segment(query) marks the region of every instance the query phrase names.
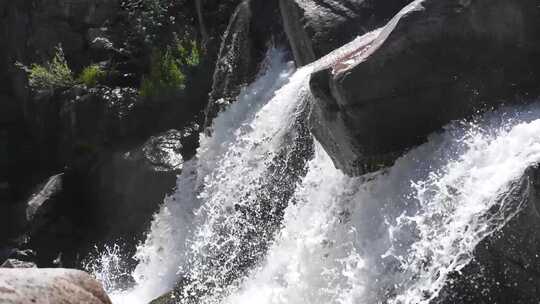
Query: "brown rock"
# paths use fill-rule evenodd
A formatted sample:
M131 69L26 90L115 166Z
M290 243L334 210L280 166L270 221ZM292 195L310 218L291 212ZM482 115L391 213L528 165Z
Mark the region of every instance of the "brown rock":
M9 304L25 304L29 303L40 304L60 303L65 304L77 304L81 303L92 304L110 304L111 302L101 285L87 274L81 271L66 269L29 269L0 269L0 303Z

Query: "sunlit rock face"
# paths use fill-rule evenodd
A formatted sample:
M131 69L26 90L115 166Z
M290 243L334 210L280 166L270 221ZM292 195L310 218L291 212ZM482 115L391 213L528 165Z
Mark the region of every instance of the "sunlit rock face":
M45 303L57 303L74 304L78 303L99 304L110 304L111 302L100 283L96 281L89 275L81 271L64 269L38 269L34 268L20 269L5 269L0 269L0 302L8 304Z
M305 65L318 59L353 39L357 36L372 30L384 24L411 0L385 0L381 1L347 0L280 0L281 12L286 32L294 54L295 60L298 65Z
M406 149L425 141L426 136L452 120L469 116L480 110L499 105L508 100L526 99L537 95L539 74L537 67L540 62L540 28L538 24L540 13L535 0L507 1L437 1L425 0L412 3L386 25L373 39L372 43L350 54L331 70L320 72L312 77L311 87L316 99L312 125L314 133L328 151L339 168L352 175L356 175L375 170L381 165L389 164Z

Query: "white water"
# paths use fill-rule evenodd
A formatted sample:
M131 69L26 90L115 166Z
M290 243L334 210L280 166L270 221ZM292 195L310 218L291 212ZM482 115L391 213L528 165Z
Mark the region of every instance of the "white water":
M519 202L503 202L499 211L488 216L487 211L497 203L526 168L540 161L540 105L535 104L525 108L515 109L506 108L486 115L482 120L475 123L455 123L447 127L443 134L433 135L428 143L411 151L386 172L380 173L370 181L347 177L334 168L328 156L319 146L316 150L316 158L310 162L309 172L296 194L298 203L287 208L284 227L263 264L244 280L240 290L231 295L224 303L296 303L403 303L412 304L427 303L438 294L450 272L460 270L470 262L474 248L482 239L503 226L520 208Z
M527 167L540 161L540 108L537 104L521 108L506 108L487 114L474 122L455 122L440 134L431 136L427 143L409 152L386 172L380 172L370 177L349 178L338 171L319 144L315 143L315 157L308 163L307 172L285 211L281 228L258 264L246 274L242 258L251 254L260 241L249 236L269 238L260 227L255 227L242 210L252 210L260 216L259 193L266 183L265 174L281 150L301 111L310 73L329 66L343 58L361 60L387 31L383 29L368 34L317 62L294 73L292 64L284 62L282 51L269 51L266 68L254 83L242 91L237 101L214 120L212 137L201 136L201 146L195 159L186 163L175 193L167 199L155 217L146 242L139 247L136 257L140 263L132 275L136 282L135 288L119 291L107 273L115 259L104 257L105 267L94 271L107 283L115 303L146 303L172 289L179 280L186 279L182 293L187 299L192 292L201 303L313 304L350 303L393 303L414 304L427 303L438 294L450 273L461 269L472 259L472 252L479 241L504 225L521 206L500 200L515 179L519 178ZM487 210L501 203L498 213L488 215ZM352 49L359 51L350 56Z

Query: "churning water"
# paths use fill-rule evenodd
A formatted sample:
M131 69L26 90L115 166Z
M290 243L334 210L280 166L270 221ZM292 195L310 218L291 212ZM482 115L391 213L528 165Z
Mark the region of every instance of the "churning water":
M124 291L111 278L118 270L117 250L106 251L92 270L106 284L115 303L146 303L176 287L177 303L277 304L388 303L413 304L426 303L436 297L452 272L460 270L471 261L474 248L483 239L501 227L519 211L520 206L501 199L528 167L540 161L540 105L506 108L487 113L471 121L454 122L430 137L427 143L408 152L389 169L361 177L348 177L335 168L327 154L305 129L305 116L309 108L307 82L312 72L328 66L334 55L294 72L292 64L285 62L283 51L271 49L265 67L256 81L242 91L237 101L214 120L212 137L201 135L201 143L196 158L186 163L174 195L168 197L154 218L147 240L139 246L136 258L140 262L132 275L136 285ZM356 40L356 47L367 49L382 31L378 30Z

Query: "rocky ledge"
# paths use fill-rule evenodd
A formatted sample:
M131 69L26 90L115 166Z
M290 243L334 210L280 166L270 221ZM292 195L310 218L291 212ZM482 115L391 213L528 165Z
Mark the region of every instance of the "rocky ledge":
M313 133L332 157L337 167L351 175L360 175L392 163L404 150L424 142L428 134L438 130L452 120L464 118L508 102L519 102L538 96L540 53L539 30L540 11L535 0L451 0L447 1L429 0L416 0L399 13L364 46L351 54L333 68L312 75L311 86L315 101L311 122ZM289 35L289 40L321 47L328 43L314 36L300 37L297 32ZM303 21L313 19L307 9L297 18L288 18L295 28L304 28ZM346 15L324 25L338 28L342 18L354 20L353 16ZM304 55L296 60L303 62ZM307 1L316 3L329 1Z

